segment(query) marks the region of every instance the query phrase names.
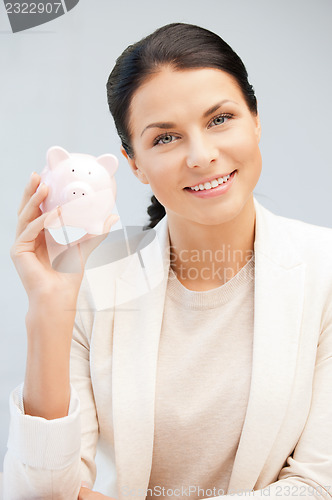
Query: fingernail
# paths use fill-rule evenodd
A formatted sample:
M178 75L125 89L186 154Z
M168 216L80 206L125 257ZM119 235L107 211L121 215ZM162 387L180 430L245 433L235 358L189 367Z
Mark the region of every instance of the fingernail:
M83 481L81 483L82 488L83 487L89 488L89 484L87 482Z
M33 171L30 176L30 179L33 177L36 172L34 171Z
M41 185L40 183L36 191L37 192L45 186L45 183L41 183Z

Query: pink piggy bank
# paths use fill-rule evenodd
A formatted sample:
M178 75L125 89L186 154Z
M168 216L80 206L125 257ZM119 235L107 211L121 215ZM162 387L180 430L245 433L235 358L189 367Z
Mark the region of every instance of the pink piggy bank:
M59 243L67 243L77 240L85 234L102 234L105 220L110 215L115 204L116 192L116 184L114 175L118 167L118 160L113 154L107 154L97 157L85 154L69 153L61 147L53 146L47 152L47 164L41 173L41 181L49 186L48 194L45 200L41 203L40 208L42 212L49 211L60 207L45 219L45 228L49 229L54 239ZM61 237L64 230L65 238ZM57 231L60 227L61 232Z

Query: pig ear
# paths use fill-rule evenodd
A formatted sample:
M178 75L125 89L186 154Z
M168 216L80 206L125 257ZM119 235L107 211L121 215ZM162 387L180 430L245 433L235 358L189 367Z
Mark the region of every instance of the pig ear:
M117 157L111 154L107 154L100 156L97 158L97 162L105 168L108 172L110 176L113 176L116 171L118 167L118 161Z
M49 167L51 170L55 168L61 162L65 160L70 158L70 154L64 149L58 146L54 146L54 147L49 148L46 155L47 157L47 163Z

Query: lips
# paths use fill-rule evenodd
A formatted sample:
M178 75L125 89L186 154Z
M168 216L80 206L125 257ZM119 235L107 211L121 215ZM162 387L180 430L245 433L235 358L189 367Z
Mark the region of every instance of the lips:
M200 184L204 184L206 182L210 182L214 180L219 178L224 177L231 174L237 170L234 170L228 173L218 175L220 174L217 174L216 176L203 179L204 180L200 180L190 186L183 188L185 189L189 189L192 187L196 186Z
M200 185L194 188L187 188L183 189L188 192L188 196L205 200L217 198L224 196L231 190L235 180L237 176L237 169L228 176L228 180L219 184L215 187L215 181L205 183L204 186ZM200 188L204 187L204 189Z

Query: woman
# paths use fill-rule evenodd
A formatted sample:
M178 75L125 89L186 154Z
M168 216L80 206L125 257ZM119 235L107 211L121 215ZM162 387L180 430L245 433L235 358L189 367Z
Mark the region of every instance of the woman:
M330 382L332 374L332 230L273 215L252 196L261 171L260 139L261 131L255 96L242 61L219 36L194 25L175 23L163 27L124 51L117 61L107 83L108 101L122 144L122 150L135 176L153 190L150 229L142 239L128 259L83 273L61 274L51 268L46 258L43 219L37 207L47 194L45 186L36 191L40 179L35 173L24 193L12 256L30 299L27 317L28 353L25 382L11 394L11 428L5 464L6 498L64 498L69 499L128 498L140 500L156 496L198 498L249 495L253 496L330 498L332 489L332 391ZM104 495L91 491L96 475L94 459L98 435L104 448L109 470ZM105 232L112 225L112 219L105 222Z

